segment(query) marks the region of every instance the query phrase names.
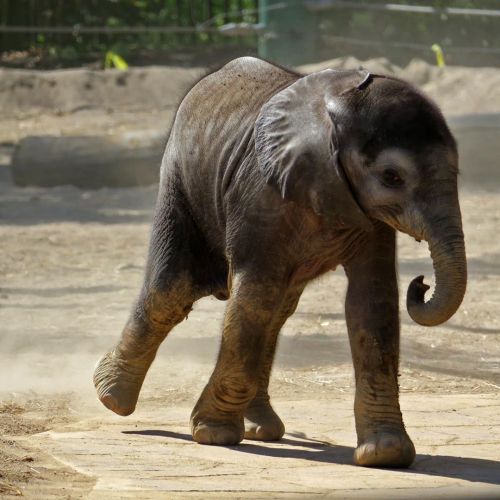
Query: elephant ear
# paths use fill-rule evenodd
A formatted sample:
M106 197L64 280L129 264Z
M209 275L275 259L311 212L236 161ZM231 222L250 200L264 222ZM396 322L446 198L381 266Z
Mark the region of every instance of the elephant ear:
M341 94L358 89L361 91L370 79L370 74L365 71L343 71L325 70L304 77L275 95L263 106L255 124L255 145L259 167L268 183L278 189L285 200L291 200L313 209L315 213L326 218L334 226L356 226L370 231L372 225L357 203L339 161L339 146L337 126L345 115L341 101Z

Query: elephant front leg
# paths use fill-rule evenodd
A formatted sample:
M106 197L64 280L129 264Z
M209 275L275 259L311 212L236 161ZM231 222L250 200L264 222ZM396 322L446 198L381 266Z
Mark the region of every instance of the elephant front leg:
M355 463L363 466L388 467L408 467L415 459L415 449L405 429L399 404L398 370L399 356L399 325L397 280L395 269L395 235L392 229L384 226L378 228L371 237L367 245L345 266L349 281L346 303L346 317L355 372L356 388L355 403L354 407L358 445L354 454Z
M283 300L283 290L272 282L254 278L247 273L243 273L235 277L224 321L223 337L217 363L209 382L205 388L191 415L191 429L194 440L201 444L232 445L239 443L245 436L244 415L251 415L257 419L268 418L266 429L270 430L269 424L281 422L270 406L267 394L267 382L265 389L265 397L262 391L262 374L269 359L270 347L274 353L275 340L274 335L279 329L275 311L281 309L280 305ZM279 437L273 433L273 438L278 439L282 436L281 428L278 424ZM252 402L256 403L249 412L249 406Z

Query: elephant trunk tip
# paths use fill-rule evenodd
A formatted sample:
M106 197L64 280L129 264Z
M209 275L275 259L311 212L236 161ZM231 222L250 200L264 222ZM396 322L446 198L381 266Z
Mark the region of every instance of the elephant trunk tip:
M424 275L420 275L415 278L411 282L409 287L407 296L408 300L415 302L424 302L425 293L430 289L430 286L424 283Z
M425 294L431 287L424 282L424 275L419 275L410 282L407 293L407 310L411 318L420 325L427 326L434 326L442 322L440 321L437 323L430 321L425 315L419 314L419 310L425 305Z
M457 310L461 302L461 298L450 302L445 306L436 304L439 300L434 296L426 302L425 297L426 292L430 289L430 286L423 282L425 276L421 275L412 280L408 288L407 295L407 310L413 321L423 326L437 326L449 320ZM459 294L463 297L463 293Z
M407 309L410 316L415 322L423 326L437 326L449 320L458 309L465 295L467 280L467 265L465 251L464 238L460 222L456 220L455 216L445 217L441 216L439 220L442 224L436 228L429 222L423 234L428 242L434 269L435 284L432 296L425 300L426 293L430 288L424 281L424 277L420 275L413 279L408 287L407 298Z

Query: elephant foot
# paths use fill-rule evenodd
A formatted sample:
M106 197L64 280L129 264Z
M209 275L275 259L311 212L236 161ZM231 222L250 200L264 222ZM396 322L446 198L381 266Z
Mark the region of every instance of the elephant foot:
M281 439L285 432L284 424L268 402L265 402L254 406L252 405L246 410L244 422L245 424L245 439L264 441L277 441Z
M221 421L200 419L192 416L191 423L191 430L193 438L198 444L214 445L227 446L239 444L244 439L244 431L243 422L239 419L235 421Z
M135 409L139 394L145 375L145 371L132 366L122 359L118 359L113 351L104 355L97 363L94 373L94 385L97 391L99 400L109 409L115 413L122 416L129 416Z
M357 447L354 453L354 460L357 465L369 467L409 467L412 463L415 457L415 447L405 431L385 431L370 435L367 439Z

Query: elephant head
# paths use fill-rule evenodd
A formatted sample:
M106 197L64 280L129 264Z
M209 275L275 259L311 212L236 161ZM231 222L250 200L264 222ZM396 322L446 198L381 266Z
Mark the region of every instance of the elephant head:
M305 205L327 219L334 226L357 227L368 232L377 219L419 240L428 241L435 272L436 287L433 296L426 303L424 296L428 288L421 275L411 282L407 295L407 310L416 323L429 326L440 324L449 319L459 307L465 292L467 277L465 251L457 189L458 159L456 144L438 108L410 84L395 78L369 74L365 71L343 71L325 70L302 78L272 97L262 108L255 127L256 151L259 165L268 183L276 187L284 198Z

